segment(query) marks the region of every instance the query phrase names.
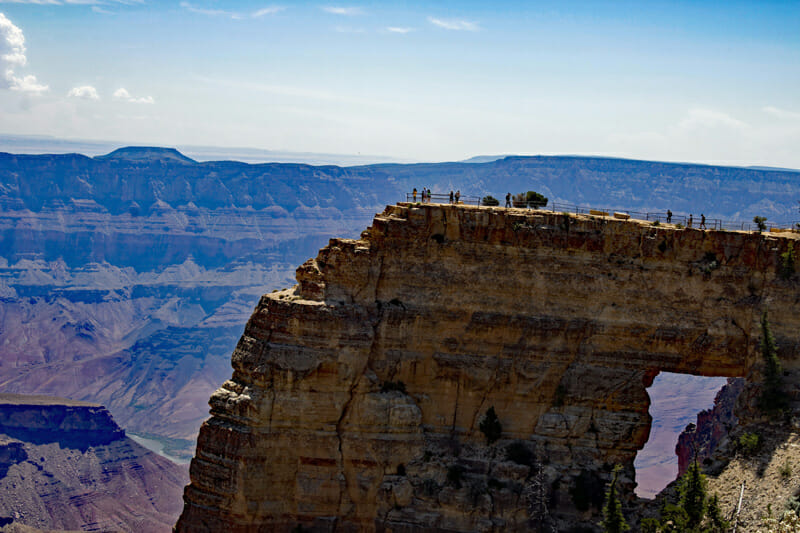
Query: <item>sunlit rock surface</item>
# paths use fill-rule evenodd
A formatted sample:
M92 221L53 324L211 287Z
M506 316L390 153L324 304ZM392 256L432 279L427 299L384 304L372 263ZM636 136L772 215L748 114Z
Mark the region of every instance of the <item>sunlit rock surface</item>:
M597 522L604 485L615 462L624 465L622 485L632 486L634 456L647 440L650 428L646 388L659 371L715 376L750 376L758 357L759 318L769 308L774 334L792 359L797 348L791 340L800 320L792 311L799 294L794 281L780 278L780 256L795 238L752 233L688 230L642 222L538 212L440 205L389 206L357 240L335 240L297 270L298 286L262 297L232 357L234 375L210 399L212 418L202 427L178 531L287 531L299 525L317 530L373 530L524 531L537 524L551 524L558 530ZM503 426L502 439L489 446L478 424L493 405Z

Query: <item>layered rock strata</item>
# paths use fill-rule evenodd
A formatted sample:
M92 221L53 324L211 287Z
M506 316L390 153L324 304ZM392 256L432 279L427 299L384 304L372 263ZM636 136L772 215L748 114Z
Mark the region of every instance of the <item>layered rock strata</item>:
M180 491L188 476L185 468L147 450L128 438L103 406L53 397L0 394L0 525L15 530L30 530L143 531L156 533L169 531L180 512Z
M288 531L298 526L324 531L520 531L543 525L561 530L596 523L604 485L615 462L624 465L623 485L634 484L633 459L650 434L647 388L660 370L721 377L749 375L757 359L759 317L768 308L783 355L793 358L798 348L794 335L800 321L792 311L799 294L796 282L781 275L781 255L795 238L740 232L702 231L640 222L543 212L457 206L401 204L387 207L358 240L335 240L297 270L298 286L262 297L232 357L233 375L210 399L212 417L201 429L178 531ZM479 425L492 405L503 427L500 440L489 445Z

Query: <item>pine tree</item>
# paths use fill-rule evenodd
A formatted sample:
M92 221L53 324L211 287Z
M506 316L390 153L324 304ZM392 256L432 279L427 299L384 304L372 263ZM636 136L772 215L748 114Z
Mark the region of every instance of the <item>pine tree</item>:
M486 413L479 425L479 429L483 432L487 439L487 444L491 444L500 438L502 434L502 425L499 420L493 406L491 406Z
M617 486L618 476L622 469L621 464L614 467L613 477L606 493L605 502L603 508L603 519L601 523L604 533L621 533L630 529L622 512L622 507L618 495Z
M707 504L706 483L705 476L702 472L695 456L687 471L681 479L679 490L680 497L679 504L682 509L686 512L687 518L687 525L690 529L699 526L704 518Z
M761 326L762 334L760 343L762 355L765 364L764 379L759 405L763 411L774 413L779 412L787 407L787 401L782 389L782 369L780 361L777 355L777 349L773 335L772 336L771 332L766 311L762 316L761 321Z
M705 530L714 533L722 533L727 531L730 525L723 517L722 512L719 506L718 496L716 493L709 499L706 513L709 523L708 528Z

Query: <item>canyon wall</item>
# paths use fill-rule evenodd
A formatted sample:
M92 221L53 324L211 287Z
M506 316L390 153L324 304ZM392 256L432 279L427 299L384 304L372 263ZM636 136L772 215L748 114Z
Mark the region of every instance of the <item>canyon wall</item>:
M297 270L298 286L263 296L232 355L233 375L210 399L212 417L202 426L178 531L288 531L297 526L323 531L502 531L554 526L558 531L597 523L604 485L615 463L624 465L622 484L630 489L634 483L633 458L647 440L650 426L648 388L659 371L715 376L748 376L758 365L759 318L765 310L789 368L796 357L799 319L793 311L800 293L793 276L781 272L781 256L796 236L689 229L609 218L493 208L402 204L385 208L358 240L334 240ZM491 406L502 424L501 439L489 444L479 426Z
M106 409L100 405L52 397L0 393L0 526L29 527L44 530L132 531L169 532L180 511L180 491L188 476L185 466L180 466L144 448L125 436L125 432L116 424Z

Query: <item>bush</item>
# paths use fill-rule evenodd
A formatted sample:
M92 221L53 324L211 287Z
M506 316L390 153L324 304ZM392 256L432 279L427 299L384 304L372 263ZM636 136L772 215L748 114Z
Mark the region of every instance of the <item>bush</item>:
M491 406L487 411L480 423L479 428L483 433L487 440L487 444L490 445L501 437L502 433L502 425L497 416L493 406Z
M757 226L759 232L764 232L766 229L766 225L767 217L759 216L754 216L753 221Z
M387 381L382 383L380 391L382 393L387 393L393 391L397 391L401 392L405 394L406 393L406 389L405 385L403 381L396 381L398 382L391 381Z
M533 453L523 441L518 440L513 442L506 447L506 459L520 465L529 466L529 467L533 465L535 458Z
M459 490L462 486L462 484L464 469L461 465L456 464L449 467L447 473L447 483Z
M755 454L758 450L761 444L761 436L757 433L750 432L740 435L738 442L738 449L745 457L749 457Z
M520 193L513 196L513 205L516 207L528 207L537 208L546 206L548 202L548 198L534 191L528 191L525 193Z
M569 491L570 495L575 506L580 511L585 511L592 507L599 509L603 505L604 497L604 484L600 478L584 469L575 480Z
M500 202L497 199L490 195L484 196L481 202L483 206L498 206Z
M651 225L656 227L660 226L660 221L658 220L654 220Z
M791 477L792 473L792 469L791 464L790 465L788 458L780 468L779 471L781 478L785 480Z

